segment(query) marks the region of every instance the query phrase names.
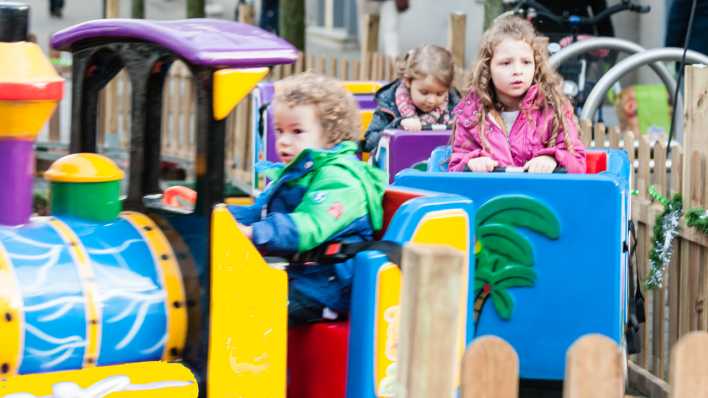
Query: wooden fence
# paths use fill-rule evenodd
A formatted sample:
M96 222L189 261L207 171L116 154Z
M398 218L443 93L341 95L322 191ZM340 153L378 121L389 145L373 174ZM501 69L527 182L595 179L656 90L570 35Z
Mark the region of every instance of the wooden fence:
M397 382L393 389L399 398L434 397L456 397L456 386L461 385L461 398L517 398L519 394L519 360L515 351L507 342L495 336L483 336L476 339L466 350L460 362L459 339L463 305L459 299L466 272L463 253L446 246L432 245L409 245L404 248L402 262L403 273L400 334L398 346ZM583 336L574 342L567 352L563 394L563 398L625 398L625 357L620 346L607 336L592 334ZM658 381L659 386L635 392L651 397L694 398L708 398L708 333L701 331L687 334L671 345L670 384ZM638 368L630 363L628 384L633 393L633 380ZM536 391L544 396L546 392Z
M574 342L568 351L567 355L563 393L563 398L625 398L625 364L621 349L613 340L601 335L585 335ZM518 358L513 348L503 340L494 336L484 336L475 340L465 354L462 365L461 377L462 383L462 398L515 398L519 397ZM672 348L672 354L670 382L662 396L670 396L674 398L708 398L708 332L693 332L681 338Z
M705 195L706 169L705 156L697 150L687 152L681 146L674 144L669 159L666 158L666 140L659 141L652 145L645 136L636 137L630 132L621 133L616 129L606 129L601 125L591 126L585 122L582 127L582 139L587 146L622 148L626 150L633 164L632 183L635 193L632 197L632 218L637 226L637 262L641 280L645 279L649 271L649 256L656 216L662 212L663 207L652 199L648 192L649 186L654 185L657 191L666 197L687 190L688 194L684 198L684 208L699 207L708 207L708 199ZM669 347L676 343L680 337L693 330L708 330L708 318L705 307L705 295L708 290L708 275L705 269L708 236L682 223L680 235L674 244L672 262L667 271L664 287L653 290L644 290L647 306L647 319L642 328L643 352L634 360L641 366L664 380L668 377ZM682 173L683 164L690 169L691 181L684 181Z

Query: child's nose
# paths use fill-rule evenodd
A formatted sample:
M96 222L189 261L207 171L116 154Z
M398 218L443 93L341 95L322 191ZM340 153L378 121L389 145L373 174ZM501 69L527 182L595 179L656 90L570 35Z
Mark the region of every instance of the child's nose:
M288 146L292 144L292 142L291 138L289 134L284 133L280 135L277 140L282 146Z

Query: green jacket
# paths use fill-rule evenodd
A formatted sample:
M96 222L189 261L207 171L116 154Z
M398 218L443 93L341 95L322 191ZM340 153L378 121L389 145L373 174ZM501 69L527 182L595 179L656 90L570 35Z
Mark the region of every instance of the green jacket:
M345 141L328 150L305 150L289 164L265 173L273 181L257 199L254 205L246 207L234 206L229 208L240 223L253 226L253 240L257 247L268 254L288 255L313 249L328 241L343 240L354 237L364 240L371 239L374 231L381 228L383 216L382 200L387 181L383 173L356 158L356 143Z

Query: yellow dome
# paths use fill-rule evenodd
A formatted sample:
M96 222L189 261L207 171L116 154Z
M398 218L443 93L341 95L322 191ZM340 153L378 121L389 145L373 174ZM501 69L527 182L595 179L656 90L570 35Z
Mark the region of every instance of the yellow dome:
M124 178L124 173L116 165L112 160L105 156L93 153L79 153L67 155L54 162L44 174L44 178L48 181L55 182L82 182L86 183L93 182L104 182L120 180Z

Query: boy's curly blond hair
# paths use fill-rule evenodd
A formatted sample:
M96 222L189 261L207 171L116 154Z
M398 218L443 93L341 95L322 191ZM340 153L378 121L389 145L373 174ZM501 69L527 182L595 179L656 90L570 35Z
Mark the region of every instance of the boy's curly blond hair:
M360 119L357 104L352 94L343 87L337 79L310 72L306 72L288 77L274 84L275 92L274 101L292 107L307 105L314 105L322 128L325 140L330 146L346 140L356 140L359 132Z

